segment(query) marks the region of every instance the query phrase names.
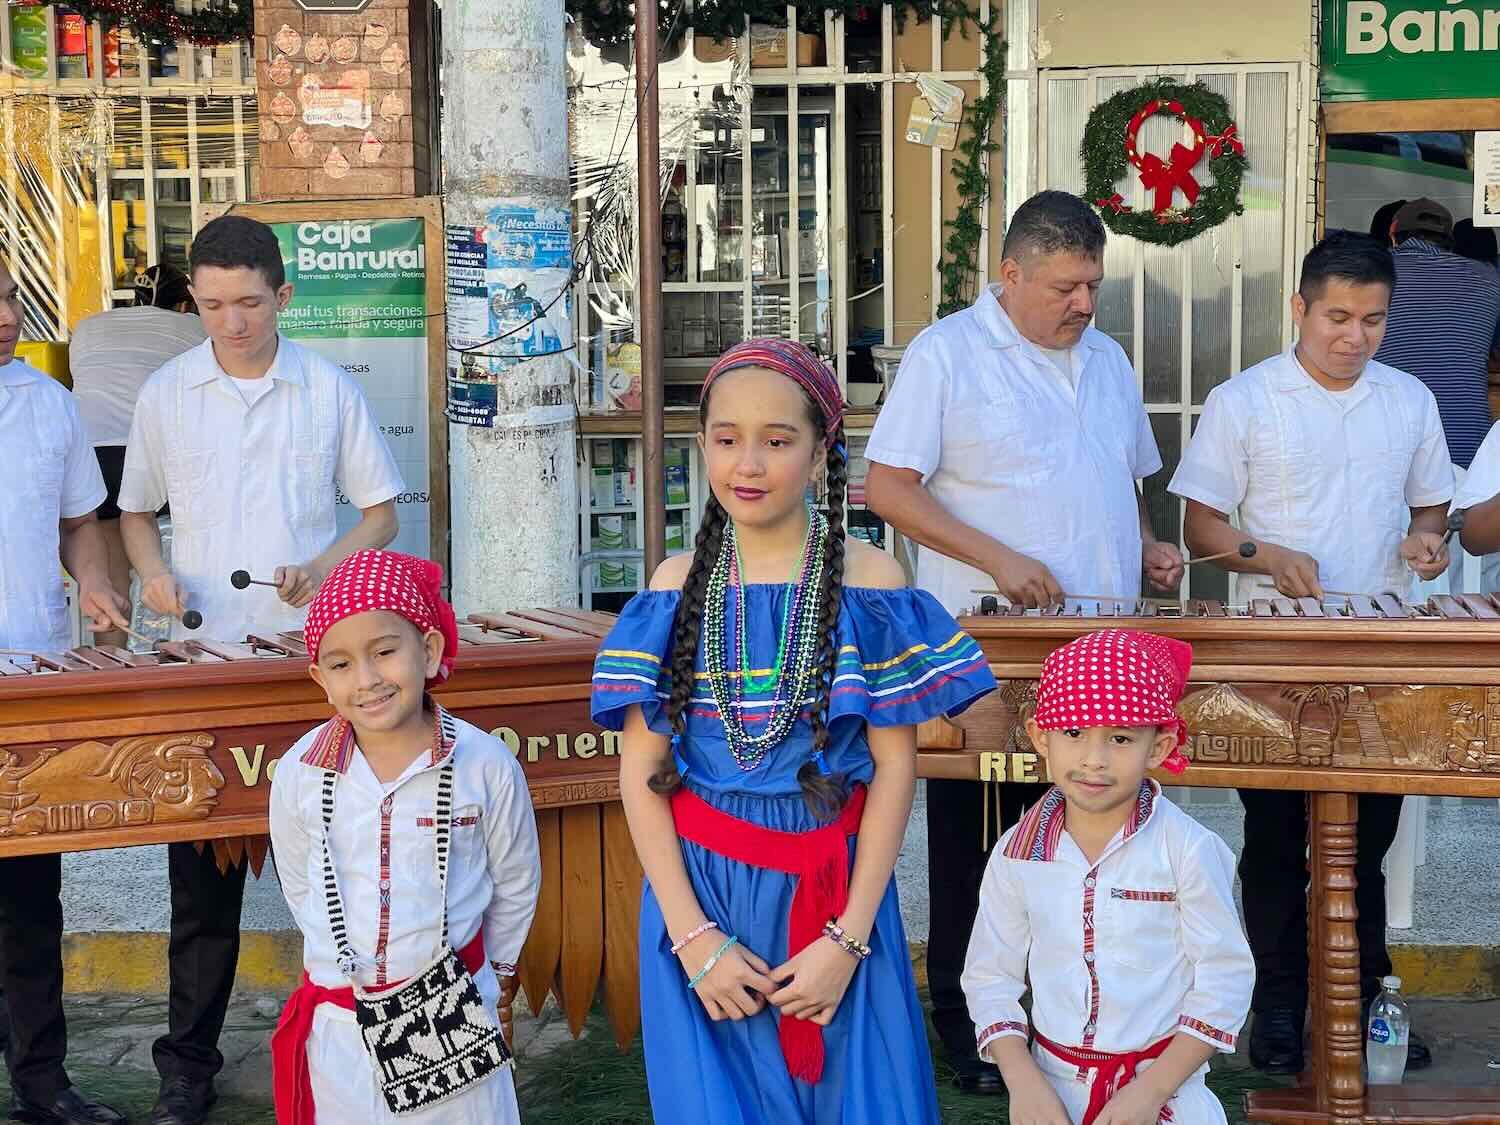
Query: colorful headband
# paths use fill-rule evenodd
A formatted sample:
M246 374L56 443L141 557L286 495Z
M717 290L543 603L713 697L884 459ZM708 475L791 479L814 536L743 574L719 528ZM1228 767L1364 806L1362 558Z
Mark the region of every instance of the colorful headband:
M1049 654L1044 663L1037 693L1036 724L1046 730L1059 730L1105 726L1113 727L1174 726L1177 744L1161 766L1173 774L1183 773L1190 761L1180 752L1188 731L1176 708L1187 685L1192 660L1191 646L1178 640L1130 630L1102 630L1079 637Z
M700 395L700 407L707 399L710 387L719 376L729 371L751 366L774 370L794 380L811 397L821 413L825 428L825 440L830 447L837 441L843 422L843 399L834 371L803 343L778 337L760 337L742 341L724 352L706 374Z
M450 675L459 645L455 612L441 594L442 568L436 563L400 553L380 550L362 550L347 557L329 572L309 607L303 638L310 658L316 662L323 635L340 620L361 613L384 610L406 618L423 633L436 629L445 638L441 666L427 686L444 681Z

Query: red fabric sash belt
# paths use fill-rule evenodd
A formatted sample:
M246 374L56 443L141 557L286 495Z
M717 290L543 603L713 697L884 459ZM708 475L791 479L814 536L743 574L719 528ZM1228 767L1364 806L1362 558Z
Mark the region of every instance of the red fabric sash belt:
M1144 1061L1156 1059L1164 1053L1174 1038L1169 1036L1139 1051L1116 1054L1111 1054L1088 1049L1062 1046L1050 1040L1037 1031L1033 1030L1034 1041L1041 1047L1065 1063L1095 1072L1082 1125L1091 1125L1117 1091L1136 1077L1138 1065ZM1171 1118L1170 1112L1164 1105L1160 1119L1168 1122Z
M312 1094L307 1049L316 1009L320 1004L329 1003L346 1010L355 1010L352 987L328 988L313 984L304 971L301 985L288 998L271 1041L275 1114L278 1125L315 1125L316 1109ZM458 952L470 974L477 974L486 960L482 927L475 937ZM402 981L385 986L382 991L398 988Z
M857 785L836 821L804 833L786 832L763 827L722 812L683 787L672 796L672 809L679 836L734 861L798 877L788 916L788 958L801 951L821 936L824 923L840 914L847 904L850 872L847 838L857 835L865 802L866 788ZM820 1026L811 1021L783 1016L779 1020L779 1039L791 1076L815 1084L821 1078L825 1056Z

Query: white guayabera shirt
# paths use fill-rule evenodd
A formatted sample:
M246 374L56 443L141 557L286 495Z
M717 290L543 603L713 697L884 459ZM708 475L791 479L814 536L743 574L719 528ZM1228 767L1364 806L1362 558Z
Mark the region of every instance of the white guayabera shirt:
M59 557L60 521L89 514L106 498L105 485L72 395L61 384L19 360L0 366L0 648L33 651L65 651L71 644Z
M952 314L923 331L906 349L896 381L876 423L865 455L870 461L921 473L927 490L950 513L1012 549L1046 564L1065 592L1123 598L1139 596L1142 546L1136 481L1158 471L1162 464L1133 370L1120 346L1091 326L1070 352L1070 373L1065 373L1039 346L1022 337L998 302L999 288L991 287L968 309ZM993 588L990 576L928 548L919 549L917 582L954 614L972 607L980 600L972 591Z
M336 541L338 489L361 510L398 497L404 487L400 473L359 386L336 365L282 336L274 363L261 380L234 380L219 367L210 340L184 353L155 372L140 393L128 443L119 501L122 511L153 512L169 501L172 519L172 568L205 621L199 635L238 642L247 634L302 628L306 613L281 601L274 588L254 585L242 591L229 584L232 571L246 569L253 578L272 581L276 566L307 563ZM174 619L173 638L190 635Z
M1305 553L1317 560L1324 587L1363 594L1389 592L1408 597L1414 576L1398 552L1410 523L1410 509L1444 503L1453 496L1454 477L1434 395L1417 378L1372 360L1351 388L1335 394L1315 383L1291 348L1233 377L1210 392L1197 429L1168 488L1174 493L1233 516L1247 535ZM1238 575L1238 598L1274 596L1274 582L1268 575Z

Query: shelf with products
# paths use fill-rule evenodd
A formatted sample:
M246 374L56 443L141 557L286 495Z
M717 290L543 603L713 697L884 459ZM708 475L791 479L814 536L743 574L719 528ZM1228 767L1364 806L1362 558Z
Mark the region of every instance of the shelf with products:
M646 581L641 540L643 496L637 469L641 461L640 414L626 415L583 415L580 420L586 466L581 528L580 592L588 608L616 611ZM696 442L697 410L667 411L665 452L667 493L666 546L668 555L690 551L709 492L705 468ZM884 550L895 550L894 538L884 522L864 504L864 483L869 469L864 454L876 413L873 409L850 409L845 416L849 458L846 521L847 534Z
M640 480L641 444L638 436L587 436L583 444L585 464L580 526L581 544L580 588L585 604L594 609L609 609L608 596L631 593L643 586L645 579L641 547L643 494ZM691 547L703 501L701 464L693 437L668 438L664 448L666 503L666 546L668 553L676 553Z

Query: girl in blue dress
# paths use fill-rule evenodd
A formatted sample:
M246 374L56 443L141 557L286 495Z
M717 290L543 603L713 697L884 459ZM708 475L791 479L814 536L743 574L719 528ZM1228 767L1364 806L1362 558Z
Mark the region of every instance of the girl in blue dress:
M840 393L834 374L800 343L760 338L733 347L710 369L701 394L699 436L712 492L692 554L669 559L625 609L598 656L592 714L606 728L623 730L620 778L623 805L646 876L640 923L641 997L647 1075L654 1116L659 1125L928 1125L939 1122L932 1068L892 874L909 815L915 782L915 724L959 711L995 685L981 652L932 597L906 588L903 571L889 555L844 536L846 455ZM826 471L827 517L805 500L818 472Z

